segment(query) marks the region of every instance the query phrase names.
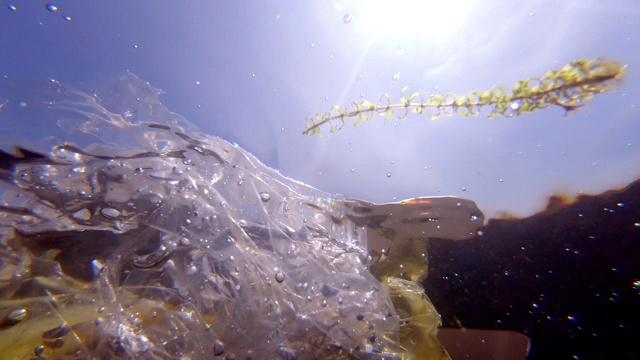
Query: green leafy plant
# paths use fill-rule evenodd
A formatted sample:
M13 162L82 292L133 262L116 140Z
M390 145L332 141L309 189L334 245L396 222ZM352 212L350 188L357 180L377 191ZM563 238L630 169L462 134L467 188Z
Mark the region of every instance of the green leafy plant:
M542 77L518 81L509 93L501 86L496 86L485 92L478 91L466 96L459 96L453 92L443 95L437 94L426 97L417 92L406 97L408 87L403 88L400 103L392 104L391 95L385 94L380 99L381 105L368 101L355 101L348 107L333 106L331 110L324 113L319 113L314 117L309 117L303 134L312 135L319 134L323 125L328 124L332 133L342 128L347 118L355 118L354 125L375 119L377 115L389 120L399 110L405 110L399 117L402 121L412 113L421 114L426 112L431 119L435 119L442 115L449 116L456 114L464 116L477 115L482 107L490 107L489 119L498 115L509 116L518 115L553 106L560 106L568 112L578 108L595 95L609 90L625 76L625 67L622 63L610 61L604 58L576 60L558 70L549 71Z

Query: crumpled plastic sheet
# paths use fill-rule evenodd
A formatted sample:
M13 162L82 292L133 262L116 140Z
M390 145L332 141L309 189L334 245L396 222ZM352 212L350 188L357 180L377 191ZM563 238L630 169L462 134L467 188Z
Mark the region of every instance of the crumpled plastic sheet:
M44 156L26 151L2 155L0 174L0 350L10 358L59 358L65 356L79 358L202 359L401 358L397 317L386 289L369 273L365 229L349 220L348 210L359 201L331 195L285 177L261 163L248 152L221 139L199 133L181 117L171 113L157 101L158 90L129 73L99 97L68 89L58 83L51 85L55 95L48 109L61 128L75 135L78 141L54 143Z

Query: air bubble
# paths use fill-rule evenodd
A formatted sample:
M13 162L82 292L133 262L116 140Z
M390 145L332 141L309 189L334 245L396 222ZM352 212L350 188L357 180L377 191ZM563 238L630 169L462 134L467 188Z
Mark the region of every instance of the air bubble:
M275 278L278 283L282 283L285 279L285 274L279 271L275 273Z
M118 209L110 208L105 208L101 209L101 215L108 219L115 219L120 215L120 211L116 210Z
M71 327L66 323L63 323L56 327L48 330L42 333L41 337L44 339L57 339L61 338L71 331Z
M306 283L300 283L296 284L296 290L300 291L304 291L308 289L308 283L304 282Z
M260 192L259 197L260 195L260 199L264 202L266 202L270 200L270 194L267 192Z
M29 315L28 310L23 308L21 309L17 309L9 313L6 317L7 320L12 323L17 323L22 321L26 319Z
M352 21L352 17L351 14L345 14L343 18L343 22L346 24L350 23Z
M85 208L86 209L79 210L72 214L71 216L75 219L82 221L86 221L90 220L91 216L91 212L87 209Z
M57 6L51 3L47 3L49 4L46 4L46 9L51 12L57 12L59 10Z
M34 353L36 356L40 356L45 350L45 347L43 345L39 345L34 348Z
M387 173L386 175L388 179L389 178L391 177L391 173Z
M324 297L332 297L338 294L339 292L339 290L330 286L325 284L325 286L324 284L321 291Z
M95 259L91 261L91 265L94 275L96 275L102 271L104 269L105 265L103 262L98 259Z
M162 245L154 252L148 254L142 255L133 255L131 261L133 266L139 268L146 269L151 268L157 266L172 255L174 249L175 243L174 246L169 246Z
M219 340L215 340L213 347L213 349L214 355L219 356L223 354L225 350L223 342L222 342Z
M190 264L192 265L188 265L185 269L185 273L188 275L194 275L197 271L198 269L196 265Z
M462 191L466 191L467 189L467 188L463 186L461 189Z

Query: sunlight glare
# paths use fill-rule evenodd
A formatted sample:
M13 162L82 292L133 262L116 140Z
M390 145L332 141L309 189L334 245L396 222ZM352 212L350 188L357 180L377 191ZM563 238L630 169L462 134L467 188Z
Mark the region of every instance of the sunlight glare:
M389 42L405 43L418 41L422 43L441 44L454 41L457 33L464 31L464 27L472 10L473 5L471 0L452 2L440 0L399 0L395 1L371 0L357 4L357 10L353 12L354 17L362 28L362 31L378 40Z

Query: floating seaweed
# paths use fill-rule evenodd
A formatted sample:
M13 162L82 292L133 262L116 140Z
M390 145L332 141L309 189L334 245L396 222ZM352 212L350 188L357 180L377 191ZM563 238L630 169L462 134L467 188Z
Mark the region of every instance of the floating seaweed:
M396 110L405 110L398 118L405 120L410 113L419 114L426 112L432 120L444 115L449 116L456 114L466 116L477 115L483 107L488 107L492 110L487 116L492 119L497 115L509 116L518 115L553 106L559 106L567 112L575 110L596 95L612 89L616 83L622 80L626 72L624 64L603 58L576 60L558 70L548 71L542 78L533 78L517 81L510 94L501 86L495 86L486 92L476 91L467 96L459 96L454 93L431 95L427 97L417 92L407 97L408 86L402 89L402 96L399 103L393 104L389 93L380 97L381 105L370 101L352 102L351 106L343 108L335 104L330 111L319 113L314 117L309 117L303 134L312 135L319 134L323 125L329 123L331 133L343 128L346 118L355 118L354 125L375 119L378 115L388 119L396 115Z

